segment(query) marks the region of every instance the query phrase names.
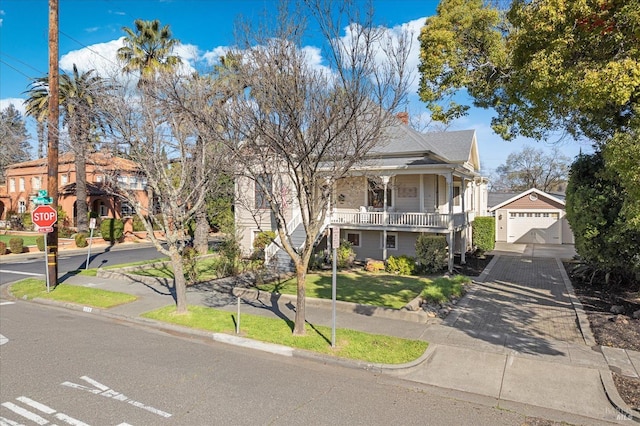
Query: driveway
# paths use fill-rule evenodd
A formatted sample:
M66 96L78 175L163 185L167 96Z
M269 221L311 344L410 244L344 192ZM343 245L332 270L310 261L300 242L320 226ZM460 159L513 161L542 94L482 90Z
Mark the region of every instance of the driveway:
M551 258L570 259L576 256L575 246L572 244L520 244L514 243L496 242L494 250L487 254L499 255L535 257Z

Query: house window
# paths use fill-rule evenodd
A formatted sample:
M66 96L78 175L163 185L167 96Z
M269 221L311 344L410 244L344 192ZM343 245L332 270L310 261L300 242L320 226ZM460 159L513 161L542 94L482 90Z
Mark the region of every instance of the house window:
M61 185L67 185L68 183L69 177L68 179L68 174L62 174L61 177Z
M25 200L19 200L18 207L18 213L21 214L26 213L26 204Z
M103 182L104 178L102 175L97 175L96 178L96 182L101 183L99 182Z
M32 190L35 191L41 189L41 177L33 177L32 180Z
M9 191L12 192L16 192L16 188L15 179L11 178L9 181Z
M127 201L123 201L121 204L121 216L124 217L129 217L135 214L135 210L131 204Z
M108 210L106 205L102 202L101 202L98 209L100 217L104 217L108 215Z
M353 247L360 247L361 237L361 233L359 232L348 232L347 231L346 236L347 241L351 243Z
M380 183L370 179L368 181L368 205L377 208L384 208L384 186ZM390 207L392 206L392 192L390 187L387 187L387 206Z
M457 207L459 207L461 204L461 187L457 185L456 184L453 188L453 205Z
M19 177L19 191L25 191L25 180L22 176L20 179Z
M398 234L393 232L387 232L386 237L386 244L385 244L387 249L396 250L398 246ZM381 236L381 242L384 238L384 233L382 233Z
M255 183L255 208L260 209L265 209L269 208L269 200L268 202L269 193L272 188L272 178L271 174L262 174L257 177Z

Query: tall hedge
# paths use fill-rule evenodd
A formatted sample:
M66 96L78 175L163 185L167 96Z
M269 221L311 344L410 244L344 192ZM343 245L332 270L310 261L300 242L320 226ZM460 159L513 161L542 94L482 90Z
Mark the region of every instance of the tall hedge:
M124 222L120 219L107 218L102 220L100 227L102 238L106 241L116 242L121 240L124 234Z
M610 279L631 286L635 279L636 284L640 279L640 231L628 228L623 209L626 193L619 180L617 174L608 169L601 153L597 152L590 155L580 155L572 165L566 193L566 204L567 218L574 235L576 252L593 268L606 274L606 280Z
M479 251L483 252L492 251L495 247L495 218L488 216L481 216L475 218L472 229L472 238L473 244Z

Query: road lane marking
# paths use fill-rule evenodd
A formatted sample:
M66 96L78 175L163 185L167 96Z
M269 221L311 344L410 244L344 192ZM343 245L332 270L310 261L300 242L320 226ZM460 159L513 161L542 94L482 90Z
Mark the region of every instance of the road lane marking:
M83 390L93 394L102 396L125 402L134 406L166 418L171 417L171 414L150 406L148 406L142 403L129 398L123 394L112 389L107 386L96 381L87 376L83 376L79 378L95 387L93 388L71 382L66 381L60 384L74 389Z
M39 425L45 425L49 423L49 421L42 417L25 409L10 402L6 402L1 404L1 405L19 415Z
M0 417L0 426L24 426L17 422L15 422L6 418L2 417Z
M42 273L32 273L28 272L16 271L10 270L0 269L0 273L4 273L20 275L33 276L44 276L44 274Z
M57 419L67 424L74 426L90 426L90 425L65 414L57 411L53 408L24 396L19 396L16 400L26 405L47 415L51 415ZM37 424L42 425L50 424L48 419L10 402L6 402L1 405L17 414ZM8 425L17 425L19 424L3 417L0 420L6 420Z
M15 302L10 301L6 301L4 302L0 302L0 306L7 305L15 304Z

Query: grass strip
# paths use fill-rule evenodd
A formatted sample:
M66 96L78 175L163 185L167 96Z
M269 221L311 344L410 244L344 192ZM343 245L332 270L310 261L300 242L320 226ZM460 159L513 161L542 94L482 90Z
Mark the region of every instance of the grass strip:
M389 364L400 364L415 360L423 354L428 346L427 342L382 335L370 334L348 329L336 329L336 348L331 348L331 327L319 326L306 323L306 336L293 336L292 331L294 325L292 321L241 313L241 335L248 338L345 358L369 362ZM176 314L175 306L171 305L141 315L144 317L160 321L213 332L235 334L236 314L202 306L188 306L188 314Z
M24 298L29 299L39 298L60 301L75 303L81 305L107 309L136 300L135 296L128 294L87 287L66 284L62 283L57 285L56 288L47 293L46 288L46 282L43 280L30 278L13 283L10 288L11 293L17 298Z

